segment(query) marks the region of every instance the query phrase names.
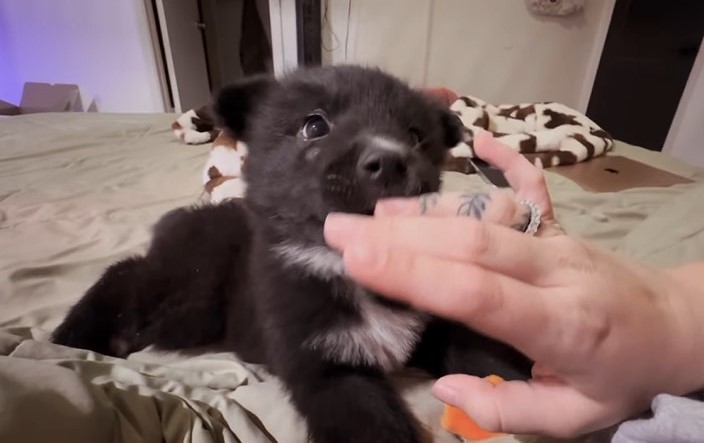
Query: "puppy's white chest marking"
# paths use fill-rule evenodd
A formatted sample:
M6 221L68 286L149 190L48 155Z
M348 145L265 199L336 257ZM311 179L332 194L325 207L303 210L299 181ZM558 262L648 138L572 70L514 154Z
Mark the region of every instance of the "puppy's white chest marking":
M326 358L336 362L352 364L365 364L378 367L388 371L398 368L406 363L421 335L426 322L426 316L421 313L395 310L378 303L363 289L357 285L350 283L351 294L347 295L354 298L362 321L349 324L337 325L326 331L319 332L306 341L305 346L321 351Z
M380 304L373 299L364 289L349 281L339 296L348 297L356 306L360 317L360 321L336 325L328 330L318 332L305 342L304 346L321 351L325 357L332 361L353 364L365 364L391 370L402 366L408 359L421 335L427 320L427 315L413 311L399 311ZM274 252L290 266L326 280L345 276L341 257L338 253L324 246L308 246L292 243L284 243L274 248Z
M327 280L344 276L344 269L341 255L330 248L323 246L309 246L298 244L294 242L284 242L274 247L273 252L281 258L288 266L296 268L309 274Z

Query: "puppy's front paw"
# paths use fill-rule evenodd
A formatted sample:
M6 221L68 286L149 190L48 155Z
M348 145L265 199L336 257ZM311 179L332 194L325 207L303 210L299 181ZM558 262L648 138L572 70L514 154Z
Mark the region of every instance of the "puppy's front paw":
M315 377L292 379L288 382L292 389L294 403L306 420L310 440L316 443L357 443L364 442L387 443L423 443L430 440L419 422L411 412L402 398L381 372L329 365Z
M312 424L310 431L312 443L353 443L364 442L387 443L431 443L433 439L429 431L425 430L414 420L398 417L399 421L388 419L394 414L390 414L386 417L364 417L355 414L355 418L351 416L336 422L330 421L323 427Z

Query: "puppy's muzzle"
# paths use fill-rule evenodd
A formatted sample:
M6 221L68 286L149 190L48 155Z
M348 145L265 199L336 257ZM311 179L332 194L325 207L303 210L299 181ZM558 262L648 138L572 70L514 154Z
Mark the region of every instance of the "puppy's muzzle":
M411 162L409 146L393 139L377 135L360 137L346 155L338 159L326 169L324 187L326 199L333 207L365 214L372 213L376 202L379 198L418 195L423 188L422 183L415 175Z
M364 148L358 158L356 172L359 181L364 184L379 186L383 189L393 185L398 185L406 182L408 175L408 150L404 145L394 140L388 138L377 136L372 136L367 138Z
M385 187L393 184L405 182L408 172L407 168L408 164L407 156L400 152L392 151L377 147L369 146L362 154L359 159L357 166L357 172L360 182L364 182Z

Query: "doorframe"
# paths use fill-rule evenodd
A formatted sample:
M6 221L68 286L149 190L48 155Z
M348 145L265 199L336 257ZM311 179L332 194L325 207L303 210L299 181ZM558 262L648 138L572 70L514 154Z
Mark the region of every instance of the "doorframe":
M681 96L669 130L663 145L662 152L677 156L677 141L683 120L693 96L695 88L700 82L704 82L704 38L703 38L696 57L691 69L686 83Z
M593 48L589 57L589 61L585 70L585 75L582 84L582 89L577 104L577 110L586 114L592 93L596 77L605 45L613 14L615 8L616 0L605 0L606 4L598 21L597 31L595 35Z
M165 112L174 112L175 104L172 90L168 76L165 58L166 56L167 45L164 44L161 36L159 27L163 25L158 21L158 15L156 9L156 2L159 0L143 0L142 2L146 16L154 60L156 66L158 79L160 87L163 107Z
M285 73L300 66L299 57L299 30L302 25L298 18L296 0L269 0L269 10L273 64L275 76L280 77ZM146 14L153 52L158 74L163 104L166 112L182 113L177 85L178 80L175 74L173 56L165 26L162 0L142 0ZM320 43L320 35L318 38L306 43L310 44L316 40Z
M164 51L164 55L167 77L170 85L170 89L173 99L173 108L176 113L182 113L180 96L178 88L178 82L176 77L172 51L166 24L164 11L163 0L155 0L156 10L156 20L158 21L161 32L160 38L163 43Z

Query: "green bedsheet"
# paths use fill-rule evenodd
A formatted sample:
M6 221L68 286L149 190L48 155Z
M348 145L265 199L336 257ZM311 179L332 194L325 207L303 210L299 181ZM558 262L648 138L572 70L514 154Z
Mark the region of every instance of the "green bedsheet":
M144 351L123 360L53 345L45 341L67 310L95 280L106 265L127 254L144 250L152 223L168 209L197 201L201 195L200 174L209 146L186 146L175 140L169 128L174 114L126 115L80 113L27 115L0 120L0 442L235 442L302 442L306 433L303 425L276 380L261 369L238 362L233 355L210 353L195 357ZM617 142L616 152L695 179L696 183L658 189L636 189L618 193L592 194L557 174L547 173L561 223L569 232L662 267L704 258L704 172L663 155ZM436 443L457 441L438 426L442 406L430 393L431 382L418 374L404 373L394 378L414 411L433 431ZM474 176L446 173L445 190L479 189L484 185Z

